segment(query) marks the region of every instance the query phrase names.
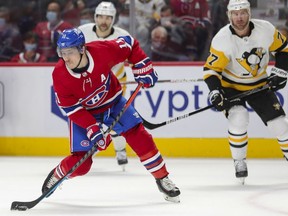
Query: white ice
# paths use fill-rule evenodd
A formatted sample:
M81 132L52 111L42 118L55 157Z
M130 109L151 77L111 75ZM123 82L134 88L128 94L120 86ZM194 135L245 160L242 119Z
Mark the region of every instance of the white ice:
M32 201L40 196L42 184L50 170L58 164L62 158L58 157L0 157L0 216L14 215L45 216L97 215L106 216L177 216L269 216L288 215L288 163L283 159L248 159L248 169L249 175L245 185L241 185L234 175L234 168L231 159L211 159L165 158L170 177L181 190L181 202L177 204L168 202L164 200L156 185L154 178L144 169L136 157L130 158L125 172L121 171L114 158L95 157L92 168L88 174L84 176L68 180L49 197L44 199L32 209L25 211L10 211L11 201Z

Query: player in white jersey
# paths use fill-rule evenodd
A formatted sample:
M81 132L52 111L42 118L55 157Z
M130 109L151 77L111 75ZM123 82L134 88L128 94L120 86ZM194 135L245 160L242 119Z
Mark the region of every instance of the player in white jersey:
M210 90L209 97L210 101L218 111L224 111L226 117L228 121L228 139L232 156L234 161L236 177L240 179L243 183L248 174L246 160L248 139L247 130L249 119L246 103L250 105L268 128L277 138L281 149L286 159L288 159L288 122L284 111L275 93L277 90L285 87L287 80L288 62L288 52L287 39L270 23L263 20L251 19L250 4L247 0L230 0L228 6L228 16L230 23L222 28L214 37L211 42L210 53L204 67L204 79ZM262 91L244 99L235 102L231 102L227 99L242 92L263 86L268 83L270 87L268 91ZM266 70L268 65L270 53L275 56L275 64L269 74Z
M113 25L115 20L116 14L116 10L113 4L114 3L102 1L96 8L94 17L95 23L90 23L79 26L79 29L84 33L86 43L93 41L102 40L109 40L119 38L117 37L122 36L131 35L125 30L120 28ZM121 136L119 136L115 133L112 134L113 140L114 148L116 152L116 156L118 164L125 170L125 166L128 162L126 151L126 143L125 139ZM115 65L112 69L113 73L114 73L120 82L124 82L127 80L126 73L124 65L124 62ZM123 94L125 94L125 86L123 86Z

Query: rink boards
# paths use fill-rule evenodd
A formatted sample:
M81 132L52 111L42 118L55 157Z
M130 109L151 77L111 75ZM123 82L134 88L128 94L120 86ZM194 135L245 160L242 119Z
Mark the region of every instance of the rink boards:
M53 65L4 65L0 66L0 155L42 155L46 156L65 155L69 153L67 124L65 118L59 110L54 101L54 97L51 74L53 69ZM159 123L191 112L209 105L207 99L208 89L203 81L192 82L191 79L197 79L202 78L202 63L196 64L159 64L155 66L161 80L182 81L180 82L173 82L159 83L151 89L141 91L134 101L134 105L143 118L152 123ZM227 123L222 113L210 109L205 111L156 129L148 131L155 137L156 143L163 155L174 157L230 157L227 135ZM277 142L255 113L251 109L250 116L250 123L248 131L249 138L248 157L283 157ZM276 93L287 112L287 88ZM126 97L128 98L136 85L131 83L127 87ZM108 156L115 156L112 147L99 155ZM127 68L129 81L134 80L130 68ZM131 149L127 149L129 155L134 155ZM182 80L189 79L188 83Z

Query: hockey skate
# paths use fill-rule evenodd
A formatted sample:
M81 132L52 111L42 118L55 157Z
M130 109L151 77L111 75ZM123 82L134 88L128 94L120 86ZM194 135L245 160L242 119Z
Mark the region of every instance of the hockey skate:
M44 193L52 187L59 179L54 175L54 170L56 169L53 169L48 175L43 184L42 189L42 193ZM51 192L51 193L46 196L47 197L49 197L54 191Z
M125 148L119 151L116 151L116 156L118 165L122 167L122 171L125 171L125 167L128 163L127 155L126 150Z
M247 165L245 161L245 159L241 160L234 160L235 171L235 175L240 181L243 186L245 183L245 179L248 175Z
M164 199L171 202L178 203L180 202L180 197L179 199L180 192L179 188L177 188L173 182L167 177L160 179L156 179L156 182L159 190L163 193L164 197Z

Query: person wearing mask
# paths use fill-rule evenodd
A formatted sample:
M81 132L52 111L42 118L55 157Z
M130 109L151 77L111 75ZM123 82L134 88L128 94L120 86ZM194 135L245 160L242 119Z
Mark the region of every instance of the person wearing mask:
M37 52L37 35L33 32L31 31L29 31L25 33L23 37L23 41L24 51L16 55L11 58L11 62L26 63L45 62L47 61L46 56L43 55Z
M22 50L22 38L18 27L12 22L11 21L11 12L9 8L3 6L1 7L0 8L0 61L3 62L9 62L11 58Z
M79 26L90 23L94 23L94 14L92 10L88 8L83 9L80 13L80 17Z
M58 58L56 51L56 45L57 39L59 35L63 30L68 28L72 28L71 24L67 22L62 20L61 15L61 4L57 1L51 1L48 3L46 15L47 21L39 22L36 26L33 31L37 34L39 42L38 45L38 52L41 54L45 55L47 57L47 61L51 62L55 62L59 59Z

